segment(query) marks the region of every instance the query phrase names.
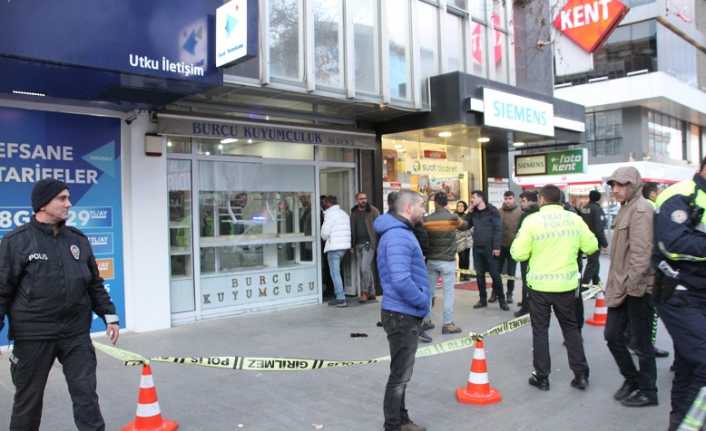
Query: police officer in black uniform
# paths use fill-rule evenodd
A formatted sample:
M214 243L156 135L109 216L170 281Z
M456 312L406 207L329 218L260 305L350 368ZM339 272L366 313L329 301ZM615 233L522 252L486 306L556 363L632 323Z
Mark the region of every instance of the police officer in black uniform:
M589 228L596 237L600 248L608 248L608 243L604 232L605 226L605 215L599 203L602 194L596 190L591 190L589 194L589 203L580 210L580 214ZM597 284L601 281L599 276L600 268L600 250L587 257L587 261L581 281L581 285L592 284Z
M52 178L36 182L32 192L32 204L35 214L29 223L18 228L5 236L0 243L0 330L7 314L9 321L9 337L15 342L10 358L12 379L16 389L10 425L10 431L36 431L40 426L44 391L49 373L55 358L60 361L72 400L75 424L80 431L104 431L105 426L99 407L96 389L96 355L89 336L93 311L105 321L109 338L114 345L119 337L118 315L100 276L88 239L80 230L65 225L71 203L68 185Z
M678 428L701 388L706 386L706 213L706 158L701 163L700 171L692 179L672 185L658 196L656 204L657 208L655 219L655 249L654 258L657 269L657 303L659 314L672 338L675 346L674 378L671 394L671 408L669 430L673 431Z

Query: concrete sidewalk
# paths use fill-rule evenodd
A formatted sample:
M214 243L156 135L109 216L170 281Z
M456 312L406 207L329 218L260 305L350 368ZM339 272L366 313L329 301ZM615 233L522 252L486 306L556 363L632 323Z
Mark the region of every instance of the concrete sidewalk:
M472 349L418 360L408 392L407 405L414 420L434 431L468 430L473 428L499 430L563 430L590 431L666 429L672 375L669 370L672 358L657 360L660 407L629 409L612 400L612 394L623 382L603 340L602 329L588 326L583 330L591 372L591 384L587 391L581 392L568 386L572 378L558 325L554 320L551 330L551 347L553 362L550 392L541 392L526 383L532 369L530 328L526 327L510 334L489 338L486 343L490 381L503 395L502 403L486 407L461 405L455 401L455 389L466 384ZM152 366L162 411L166 417L179 421L182 430L382 430L382 401L389 364L330 370L259 373L157 363ZM204 355L281 356L332 359L367 359L388 354L385 333L375 325L379 318L379 303L339 309L322 305L279 312L208 321L151 333L124 333L118 346L147 356L166 355L182 356ZM134 417L140 368L128 368L101 353L97 353L101 405L109 430L117 430ZM45 397L42 430L74 430L70 401L60 366L56 365L50 377ZM512 317L511 312L502 312L495 303L485 310L472 310L478 292L456 290L456 323L468 331L479 331ZM4 421L9 421L13 388L4 354L0 375L0 408ZM442 303L438 300L434 313L438 328L432 334L435 342L452 338L439 334ZM657 346L671 350L671 342L665 329L660 327ZM350 338L350 332L367 332L368 338ZM586 315L591 316L593 303L588 301Z

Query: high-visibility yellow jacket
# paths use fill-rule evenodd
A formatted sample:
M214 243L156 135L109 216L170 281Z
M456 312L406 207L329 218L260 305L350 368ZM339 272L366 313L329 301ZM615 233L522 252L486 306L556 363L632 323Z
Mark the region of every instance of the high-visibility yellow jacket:
M589 255L598 250L598 243L596 237L590 230L581 217L574 213L565 210L559 205L551 204L542 206L539 211L527 217L524 221L511 247L511 254L514 259L520 261L529 260L529 268L527 276L528 285L533 290L544 292L559 293L573 290L578 287L579 274L577 260L579 251Z

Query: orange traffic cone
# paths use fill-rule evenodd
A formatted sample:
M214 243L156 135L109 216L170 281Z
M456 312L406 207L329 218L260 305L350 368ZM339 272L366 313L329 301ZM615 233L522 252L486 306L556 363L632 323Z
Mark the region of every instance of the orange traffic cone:
M174 431L178 430L178 422L167 420L162 418L158 401L157 396L156 388L154 384L151 368L148 364L144 364L139 389L137 410L135 419L122 428L121 431Z
M605 326L607 319L607 308L604 294L602 291L597 294L595 304L593 318L586 320L587 324L595 326Z
M490 386L487 370L486 358L484 348L484 343L482 339L477 339L466 388L457 388L456 395L458 402L466 404L477 404L482 405L494 403L501 401L501 394L494 388Z

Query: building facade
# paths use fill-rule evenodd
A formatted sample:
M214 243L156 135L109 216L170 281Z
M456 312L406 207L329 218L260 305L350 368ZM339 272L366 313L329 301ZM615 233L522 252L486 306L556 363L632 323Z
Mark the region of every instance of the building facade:
M706 3L698 0L633 0L622 2L632 8L601 48L594 52L591 69L585 72L556 76L555 96L586 106L586 144L588 151L589 166L585 174L561 178L546 178L542 181L559 181L567 185L575 200L582 200L591 188L601 188L602 181L618 166L629 164L638 167L644 179L666 185L692 176L705 155L706 135Z
M36 2L11 2L0 6L0 156L13 173L0 170L0 208L0 236L29 219L29 192L34 181L45 176L70 179L75 207L69 222L87 232L102 264L101 272L118 304L122 322L129 330L144 331L210 318L322 303L327 283L319 231L322 221L320 195L335 195L345 210L352 208L356 191L364 191L381 210L386 192L405 186L426 193L446 189L455 200L467 200L470 189L506 189L509 172L508 149L518 142L529 146L580 142L584 116L583 107L517 85L512 1L500 0L232 0L232 4L247 8L248 50L255 54L221 67L215 66L214 28L221 1L98 2L74 1L47 9L44 20L63 20L68 24L37 36L25 22ZM357 293L357 281L348 256L344 264L347 294ZM105 27L132 28L129 37L98 36ZM89 26L76 21L78 16L94 17Z

